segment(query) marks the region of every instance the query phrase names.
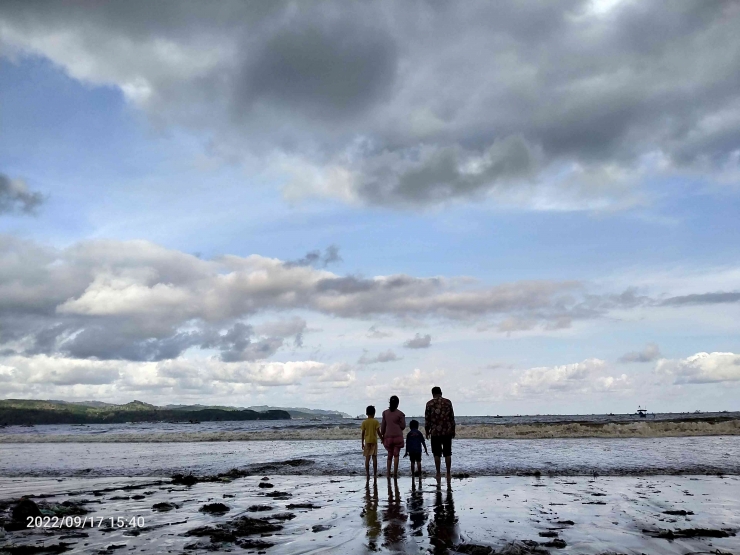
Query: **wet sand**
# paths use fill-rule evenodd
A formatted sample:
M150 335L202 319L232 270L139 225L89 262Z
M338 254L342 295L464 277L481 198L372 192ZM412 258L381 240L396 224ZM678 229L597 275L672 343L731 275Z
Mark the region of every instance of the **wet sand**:
M6 528L15 529L11 513L21 495L28 495L46 515L76 514L89 520L85 528L39 528L0 532L0 553L208 553L219 552L284 554L301 553L365 553L375 550L406 553L464 553L471 554L510 553L637 554L740 553L740 481L739 476L545 477L525 476L458 478L439 486L432 477L367 480L363 477L259 476L223 476L188 485L166 478L0 478L0 515ZM24 550L21 546L47 546L47 550ZM118 528L118 516L127 525Z

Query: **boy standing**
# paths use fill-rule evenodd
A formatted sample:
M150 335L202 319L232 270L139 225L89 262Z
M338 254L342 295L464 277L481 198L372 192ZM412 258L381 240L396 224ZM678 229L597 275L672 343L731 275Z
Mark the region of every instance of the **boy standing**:
M377 476L377 449L378 437L382 442L383 438L380 429L380 423L374 417L376 412L375 407L371 405L366 408L366 412L367 418L362 422L361 427L362 434L361 439L363 452L365 459L366 476L369 478L369 467L370 457L372 457L373 463L373 470L374 476Z
M411 476L414 477L414 462L418 463L418 475L421 476L421 468L422 446L428 457L428 452L424 436L419 430L419 422L415 419L410 421L410 430L406 437L406 442L407 454L410 458L411 466Z

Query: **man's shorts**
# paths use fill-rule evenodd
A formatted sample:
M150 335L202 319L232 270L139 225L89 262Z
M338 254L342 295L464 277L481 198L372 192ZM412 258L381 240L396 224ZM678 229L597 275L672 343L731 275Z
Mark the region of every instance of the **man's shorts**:
M388 456L389 458L393 456L397 457L400 455L400 451L404 445L404 440L403 436L394 436L392 437L385 437L383 443L388 452Z
M365 457L370 456L377 455L377 443L365 443L364 449L363 451Z
M452 436L432 436L431 441L431 447L433 456L437 457L444 456L446 457L451 456L451 446Z
M422 453L421 451L417 452L413 452L409 451L409 458L411 463L417 462L421 463Z

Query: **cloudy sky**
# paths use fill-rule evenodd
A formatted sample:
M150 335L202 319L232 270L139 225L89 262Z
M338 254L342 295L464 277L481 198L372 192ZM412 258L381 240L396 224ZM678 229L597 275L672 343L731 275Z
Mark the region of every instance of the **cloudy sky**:
M338 409L354 414L396 392L406 413L419 413L432 385L440 385L462 414L633 412L639 404L655 411L740 410L740 4L730 1L560 0L513 2L135 2L2 2L0 13L0 397L128 402L298 405Z

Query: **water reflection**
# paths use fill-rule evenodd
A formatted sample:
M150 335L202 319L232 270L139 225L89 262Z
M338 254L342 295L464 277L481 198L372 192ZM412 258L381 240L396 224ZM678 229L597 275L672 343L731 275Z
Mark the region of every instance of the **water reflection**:
M388 479L388 502L387 507L382 516L384 524L383 533L385 539L383 546L389 548L401 548L401 545L405 539L405 530L407 518L401 500L401 495L397 478L393 480Z
M423 536L422 528L427 520L427 515L424 502L421 477L418 478L418 489L415 481L412 477L412 489L411 494L407 501L407 507L411 529L411 536Z
M449 487L444 495L441 487L437 487L433 512L433 521L428 524L428 532L433 553L447 553L449 549L454 547L459 541L458 519L455 513L452 491Z
M366 482L365 493L365 506L362 515L366 529L367 529L366 535L368 539L368 547L372 550L377 550L377 542L381 532L382 527L378 515L378 491L377 480L374 480L372 486L372 493L370 482Z

